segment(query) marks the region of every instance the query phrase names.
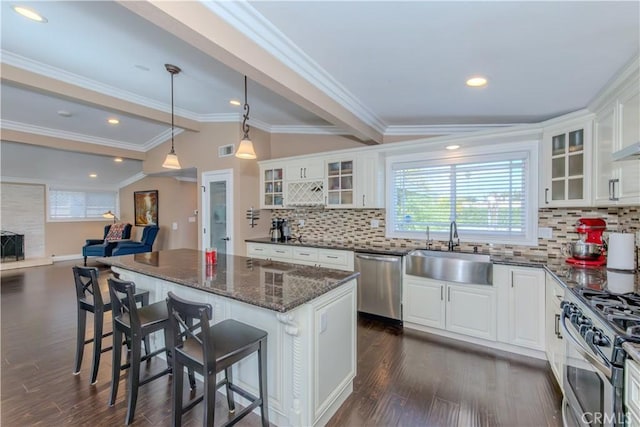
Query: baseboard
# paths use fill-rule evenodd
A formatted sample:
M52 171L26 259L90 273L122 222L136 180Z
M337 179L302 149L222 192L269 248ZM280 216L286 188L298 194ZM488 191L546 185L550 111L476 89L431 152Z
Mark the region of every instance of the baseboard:
M46 257L44 258L35 258L17 261L5 262L0 262L0 271L10 270L15 269L33 267L37 266L50 265L54 263L51 257Z
M83 258L82 254L73 254L69 255L65 255L57 256L55 255L51 258L53 258L53 262L69 261L70 260L83 259Z

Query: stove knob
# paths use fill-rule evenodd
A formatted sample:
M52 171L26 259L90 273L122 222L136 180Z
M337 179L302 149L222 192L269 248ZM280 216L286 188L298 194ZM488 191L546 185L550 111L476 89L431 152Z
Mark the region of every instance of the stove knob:
M592 326L590 321L589 323L586 323L579 326L579 332L582 337L584 337L586 336L588 332L592 330Z
M594 328L593 341L594 345L602 347L609 347L610 345L610 340L605 336L601 330Z

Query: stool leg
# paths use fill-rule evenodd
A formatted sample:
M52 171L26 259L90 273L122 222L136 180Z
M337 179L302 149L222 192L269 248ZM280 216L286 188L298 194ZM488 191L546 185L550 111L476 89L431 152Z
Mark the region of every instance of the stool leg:
M226 392L228 404L229 412L231 413L235 413L235 404L232 390L231 390L230 386L233 380L232 377L232 368L230 367L225 369L226 385Z
M173 363L172 394L172 426L175 427L181 426L181 422L183 403L183 387L184 367L178 363L174 356Z
M78 375L80 371L83 356L85 336L86 330L86 310L78 308L77 338L77 342L75 360L75 365L73 374Z
M140 369L141 349L142 344L140 337L134 335L131 339L132 348L131 355L131 359L129 371L129 390L128 407L126 420L126 424L129 425L133 421L137 399L139 384Z
M260 406L261 408L262 427L269 427L268 410L268 401L267 378L267 339L260 340L260 346L258 350L259 370L259 391L262 402Z
M216 401L216 376L215 372L207 374L208 369L203 371L205 384L204 385L204 393L203 400L205 408L205 416L203 426L214 426L214 420Z
M94 311L94 328L93 351L93 357L91 373L91 380L90 382L92 386L97 382L97 378L100 361L102 341L103 327L103 311L101 309Z
M114 406L117 395L119 384L121 365L122 341L122 332L118 329L114 327L113 334L112 364L111 394L109 402L109 406Z

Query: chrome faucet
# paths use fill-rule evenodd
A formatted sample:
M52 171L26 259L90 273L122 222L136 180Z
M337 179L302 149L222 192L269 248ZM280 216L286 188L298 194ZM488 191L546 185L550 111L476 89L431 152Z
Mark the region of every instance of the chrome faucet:
M426 240L427 245L427 249L429 249L430 250L432 245L432 241L430 237L430 229L428 225L426 228L427 242Z
M453 251L455 247L460 245L460 242L457 229L457 225L455 221L452 221L450 225L450 232L449 236L448 249L449 251ZM453 239L457 239L457 243L454 243Z

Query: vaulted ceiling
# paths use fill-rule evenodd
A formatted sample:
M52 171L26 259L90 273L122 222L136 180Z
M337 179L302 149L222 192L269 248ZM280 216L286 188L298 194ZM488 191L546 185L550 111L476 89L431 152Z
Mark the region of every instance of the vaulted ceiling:
M606 83L640 51L640 3L631 1L581 2L289 1L223 2L201 1L46 1L38 2L1 2L2 48L1 124L3 131L19 131L144 153L170 136L170 76L163 64L177 64L183 71L175 77L175 110L180 128L195 129L203 122L241 120L242 108L229 104L230 98L243 102L243 75L249 76L250 125L272 132L343 132L365 141L382 142L385 136L437 134L540 121L586 107ZM47 23L32 22L12 11L12 5L28 6L46 17ZM488 78L488 86L476 90L465 86L466 78L480 74ZM119 126L107 125L107 117L119 117Z

